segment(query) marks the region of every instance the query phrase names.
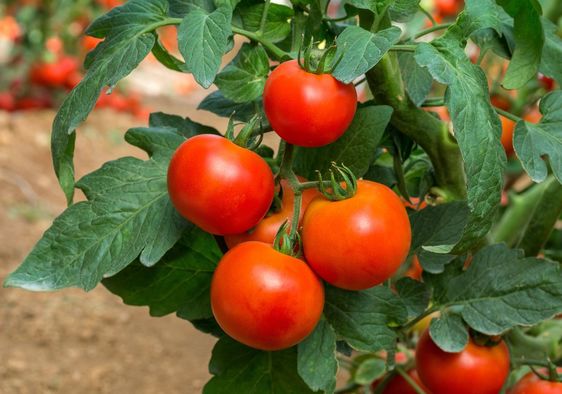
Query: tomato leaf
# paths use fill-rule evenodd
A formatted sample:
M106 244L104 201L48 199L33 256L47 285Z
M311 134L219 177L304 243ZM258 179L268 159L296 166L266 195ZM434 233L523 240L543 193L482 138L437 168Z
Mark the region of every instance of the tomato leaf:
M524 169L535 182L540 182L544 180L548 174L548 168L544 157L548 157L552 171L557 180L562 183L562 91L558 90L545 95L541 100L539 109L543 116L538 124L531 123L526 121L519 121L516 126L514 133L514 147Z
M419 9L420 0L394 0L389 8L389 12L392 20L399 22L406 22L412 19Z
M447 312L443 312L439 317L432 320L430 324L430 329L429 333L435 344L445 352L454 353L462 351L468 343L469 337L467 329L463 322L462 317L456 314Z
M336 385L336 374L338 367L338 363L336 357L336 335L333 329L327 321L323 318L318 324L313 332L303 341L298 346L298 350L297 367L299 375L313 391L317 391L322 390L329 393L334 392Z
M282 4L270 3L267 16L263 31L263 38L273 43L279 42L285 39L291 32L291 26L290 21L294 14L293 9ZM264 7L264 3L256 4L243 4L238 6L233 17L233 25L251 32L259 30Z
M232 35L231 26L232 8L226 3L220 5L215 11L209 12L203 8L195 7L183 18L178 30L178 46L181 53L185 60L187 68L191 71L195 79L202 87L207 88L212 84L219 69L222 57L228 49L228 39Z
M476 30L485 27L493 27L499 30L499 16L493 13L495 5L486 1L478 2L467 2L467 11L460 14L456 23L448 29L444 35L430 43L420 43L416 50L415 58L419 65L426 67L436 80L448 86L445 96L445 102L450 113L456 138L462 154L467 181L468 203L471 214L458 250L469 248L489 231L500 200L503 183L503 171L506 161L506 156L500 141L501 129L500 122L490 102L486 77L481 68L471 63L464 51L467 37Z
M199 134L219 134L217 130L212 127L198 123L188 118L184 118L180 116L168 114L161 112L157 112L155 113L151 113L149 119L149 126L152 128L172 128L173 130L186 138L189 138ZM140 146L136 143L132 144L136 146ZM148 149L143 147L144 150Z
M6 279L4 286L20 287L32 290L52 290L70 287L78 287L90 291L105 277L118 273L138 257L143 266L153 266L175 244L188 224L174 209L168 197L166 179L168 162L175 148L186 139L172 128L140 128L129 130L126 139L149 153L150 158L145 161L129 157L110 162L80 180L77 185L85 194L89 201L78 203L70 207L57 218L19 268Z
M358 26L348 26L337 38L337 51L335 57L337 59L341 56L341 61L333 72L333 76L344 83L350 83L362 75L376 65L390 48L394 44L400 39L401 31L398 27L393 27L380 31L376 33L372 33Z
M361 177L366 173L376 154L376 149L390 120L392 108L388 106L369 106L358 108L352 123L342 137L333 143L319 148L297 148L294 163L296 173L308 179L317 179L317 170L325 175L331 167L333 162L345 165L350 168L357 177Z
M155 36L149 32L167 17L167 2L163 0L132 0L122 6L115 8L107 14L95 20L86 33L99 38L106 37L104 41L97 46L95 52L95 57L91 58L87 74L71 93L67 96L54 119L51 140L52 157L56 175L69 203L72 202L74 191L74 169L73 160L75 137L75 130L80 123L85 120L94 107L96 101L104 86L113 86L137 67L140 62L150 53L155 41Z
M212 93L205 97L198 107L198 109L208 111L222 117L231 117L236 120L247 122L256 114L262 115L262 119L265 119L265 115L263 111L262 99L251 102L243 103L237 103L225 97L220 90Z
M266 51L260 46L255 46L245 43L231 63L224 68L217 76L215 82L225 97L237 103L242 103L254 101L262 95L266 79L269 73L269 61Z
M430 292L428 287L422 282L406 277L407 278L402 278L396 282L395 286L398 293L407 310L409 319L414 318L424 312L429 304L430 298Z
M401 74L404 81L405 87L409 97L416 106L420 106L427 96L432 86L433 80L432 75L426 70L428 69L419 66L411 53L400 53L398 57L400 66Z
M498 0L498 4L514 19L514 34L515 46L510 63L503 81L503 86L507 89L517 89L536 76L541 59L542 49L544 41L544 35L540 18L541 12L541 7L537 0Z
M424 278L434 289L433 305L443 308L453 308L469 326L479 332L490 335L499 335L513 327L521 325L529 326L562 312L562 272L559 264L536 258L523 258L520 251L510 250L503 243L485 247L475 254L470 265L466 271L462 271L463 261L448 265L449 269L443 274L438 275L424 274Z
M251 394L302 393L313 393L298 375L296 366L297 360L297 353L295 347L282 351L268 352L261 351L247 347L229 338L223 338L218 341L213 350L209 370L214 376L204 387L203 394L227 394L238 393Z
M451 254L434 253L427 250L422 250L417 253L418 259L424 271L432 273L438 273L443 272L444 266L454 260L456 256Z
M367 290L357 292L344 290L329 286L326 286L325 316L336 332L338 336L346 340L349 345L358 350L365 351L375 351L394 348L397 334L389 327L403 324L407 318L407 309L398 297L394 295L390 289L384 286L377 286Z
M378 357L368 356L363 360L354 359L354 362L360 361L359 365L353 374L353 381L358 384L363 385L368 385L375 381L383 376L386 371L386 362Z
M555 79L559 85L562 85L562 67L559 66L562 64L562 40L557 33L557 26L547 19L545 18L541 18L541 22L543 27L545 38L544 45L542 51L541 63L539 71L547 76Z
M222 254L218 248L213 237L192 225L183 237L183 241L167 253L158 264L152 267L145 267L137 261L115 275L102 281L103 285L113 293L121 297L127 305L148 306L152 316L163 316L181 310L183 317L189 320L208 318L212 317L210 302L210 285L213 272Z

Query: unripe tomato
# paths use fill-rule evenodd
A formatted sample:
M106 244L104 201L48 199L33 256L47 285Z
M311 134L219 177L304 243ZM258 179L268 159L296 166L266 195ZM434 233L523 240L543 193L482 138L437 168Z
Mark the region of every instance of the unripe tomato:
M230 249L240 243L250 241L258 241L270 244L273 244L276 235L279 229L286 220L288 231L291 225L293 215L294 203L294 194L292 190L289 186L287 180L281 180L281 187L283 192L280 210L267 216L252 229L242 234L230 235L224 237L226 244ZM308 189L303 192L299 220L300 223L308 206L313 199L321 194L315 189Z
M407 213L400 198L390 189L384 185L369 181L359 180L357 187L357 192L353 197L338 201L330 201L322 196L313 200L306 211L303 222L302 238L305 258L318 275L332 285L349 290L361 290L380 284L393 275L407 256L411 240L411 230Z
M562 382L556 382L540 379L537 375L532 372L530 372L521 379L509 392L509 394L562 394ZM548 375L547 371L543 369L542 374ZM559 375L562 371L562 367L558 369Z
M413 387L399 374L395 374L395 376L391 379L383 390L381 394L417 394ZM420 380L416 369L412 369L407 372L410 377L414 380L419 387L429 394L429 391L423 384ZM374 391L380 383L381 381L380 379L372 383L371 387Z
M432 340L427 329L420 338L416 350L416 367L421 380L432 394L498 394L508 376L510 367L509 352L507 345L502 341L497 346L478 346L471 338L465 349L457 353L448 353L440 349Z
M238 234L248 230L256 225L266 214L272 202L274 194L274 179L272 171L267 164L258 154L243 148L220 136L207 134L189 138L177 149L172 158L168 170L168 190L172 203L181 215L204 230L217 235Z
M502 127L501 142L508 157L514 153L513 142L513 135L515 126L515 122L505 117L500 115L500 118Z
M213 313L219 325L229 336L246 345L263 350L278 350L290 347L300 342L313 331L321 316L324 303L324 289L322 283L304 261L278 252L269 244L252 241L239 244L224 255L218 265L213 277L211 287L211 304Z
M319 75L308 72L301 68L295 59L281 64L271 73L266 82L263 95L265 113L272 127L280 137L292 144L308 147L316 147L325 145L333 142L343 135L353 119L357 104L357 94L353 84L345 84L337 80L331 74L323 74Z

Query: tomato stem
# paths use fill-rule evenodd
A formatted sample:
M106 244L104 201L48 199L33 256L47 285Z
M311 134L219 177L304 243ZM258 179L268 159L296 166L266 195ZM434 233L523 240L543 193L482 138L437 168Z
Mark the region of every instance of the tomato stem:
M421 394L426 394L426 392L422 389L419 386L404 370L401 366L396 366L396 370L401 377L409 384L416 393Z
M401 330L407 330L423 319L427 316L439 310L439 306L433 306L412 320L408 322L400 327Z
M264 7L261 18L259 30L255 33L260 36L263 34L265 26L270 5L270 0L265 0L264 5Z
M497 107L494 107L495 111L499 114L515 122L517 122L521 120L521 118L509 112Z
M262 35L255 32L251 32L237 27L232 25L232 32L246 37L261 44L268 50L279 60L291 59L293 57L287 52L286 52L262 36Z
M417 46L413 44L399 44L391 46L390 51L407 52L413 52L415 51Z
M423 30L414 35L414 39L415 39L419 38L436 31L446 29L452 25L454 24L452 23L445 23L443 24L435 24L431 27Z
M419 10L429 19L433 26L437 25L437 23L433 17L430 12L428 12L425 8L420 5L418 5Z

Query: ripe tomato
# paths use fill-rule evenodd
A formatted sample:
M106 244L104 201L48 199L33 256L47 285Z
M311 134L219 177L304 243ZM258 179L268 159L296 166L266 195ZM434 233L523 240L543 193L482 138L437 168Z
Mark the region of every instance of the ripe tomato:
M350 290L366 289L381 283L392 276L398 269L408 254L411 240L411 230L407 213L400 198L390 189L384 185L369 181L360 180L354 197L339 201L330 201L324 197L320 197L311 202L305 214L303 222L302 239L306 260L319 276L332 285Z
M511 104L508 99L502 96L498 95L495 95L491 96L491 102L493 106L497 107L506 111L509 111L511 107Z
M424 107L425 111L437 113L439 116L439 118L445 122L449 122L451 120L450 117L447 107L443 106L438 106L440 107Z
M308 147L322 146L335 141L346 131L354 116L357 104L357 94L353 84L344 84L337 80L330 74L317 75L306 71L300 67L297 61L293 60L281 64L271 73L266 82L263 95L265 113L272 127L283 139L292 144Z
M16 103L13 94L9 92L0 92L0 110L8 111L12 111L16 108Z
M505 117L500 115L500 118L502 127L501 142L508 157L514 153L513 142L513 136L514 130L516 123L511 120Z
M313 331L321 316L324 303L324 289L322 283L304 261L278 252L272 246L265 243L252 241L240 244L225 254L219 263L212 280L211 289L211 304L213 313L221 328L231 337L244 344L262 350L278 350L290 347L300 342Z
M78 64L77 60L71 57L63 57L52 63L40 63L33 66L31 70L31 80L38 85L52 87L60 87L64 86L69 75L78 70Z
M381 394L417 394L413 387L400 375L396 374L388 383L383 390ZM429 391L423 384L420 380L416 369L411 369L408 374L417 384L424 392L429 393ZM372 383L371 387L374 391L380 383L381 381L380 379Z
M425 200L420 201L420 198L416 197L410 197L410 201L408 201L404 199L402 200L405 207L408 208L415 210L420 210L428 206Z
M552 91L554 88L554 84L555 84L553 79L546 76L541 73L539 73L538 78L540 84L548 91Z
M87 36L82 36L81 43L82 47L84 51L89 52L95 48L103 39L85 35Z
M524 120L531 123L538 123L542 117L542 116L537 107L533 107L530 111L526 113L523 117Z
M438 13L444 16L452 16L457 14L461 9L463 5L464 1L462 0L435 0L435 6Z
M418 257L414 255L412 259L411 265L405 273L404 276L415 280L420 281L422 276L423 270L420 264Z
M509 392L511 394L562 394L562 382L556 382L544 380L541 379L536 375L532 372L530 372L521 379ZM546 370L543 370L542 373L547 375L548 374ZM559 375L562 371L562 368L558 368Z
M427 387L432 394L498 394L508 376L510 367L509 352L506 344L502 341L498 345L490 347L476 345L471 338L465 349L458 353L447 353L440 349L432 340L427 329L420 338L416 351L416 364L420 379Z
M168 170L168 190L172 202L180 214L207 232L220 235L239 234L255 226L266 214L272 202L274 194L274 179L272 171L264 160L254 152L243 148L220 136L207 134L189 138L177 149L172 158Z
M249 231L241 234L231 235L224 237L226 244L230 249L240 243L250 241L258 241L270 244L273 244L276 235L283 222L288 221L287 229L290 229L293 214L294 194L292 190L289 186L287 180L281 180L281 188L283 192L280 210L267 216L255 227ZM308 206L312 200L321 194L315 189L308 189L303 192L302 199L301 209L299 217L299 223L300 223Z

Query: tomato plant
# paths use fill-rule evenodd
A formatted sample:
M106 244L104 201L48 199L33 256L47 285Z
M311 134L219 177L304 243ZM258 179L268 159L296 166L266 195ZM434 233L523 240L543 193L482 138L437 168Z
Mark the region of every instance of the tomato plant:
M53 72L40 65L35 72L37 81L64 80L65 98L53 122L51 144L54 171L69 204L17 269L4 280L4 286L43 292L75 287L89 291L101 283L129 305L146 306L155 317L173 313L218 340L210 358L211 377L203 393L379 393L391 390L433 393L496 393L514 390L536 378L532 375L516 381L531 368L553 381L560 380L555 369L562 364L561 324L562 304L562 173L561 10L556 0L376 1L292 0L282 4L265 0L131 0L127 2L96 2L95 11L110 8L97 18L86 8L72 19L89 38L76 39L77 52L91 49L82 71ZM228 127L212 127L181 116L159 112L150 114L147 124L125 131L124 140L148 154L147 158L120 157L76 181L73 158L81 123L97 105L144 113L137 97L123 96L120 82L150 54L165 68L190 75L204 89L211 88L197 108L228 120ZM1 11L13 17L21 29L2 29L18 49L46 48L49 55L26 62L20 74L29 78L32 64L54 65L70 54L64 26L46 31L24 20L12 1ZM45 85L26 100L24 79L9 76L0 88L1 107L7 109L57 101ZM55 2L30 2L32 20ZM17 61L15 56L4 69L20 72ZM87 201L74 202L76 188L85 195Z

